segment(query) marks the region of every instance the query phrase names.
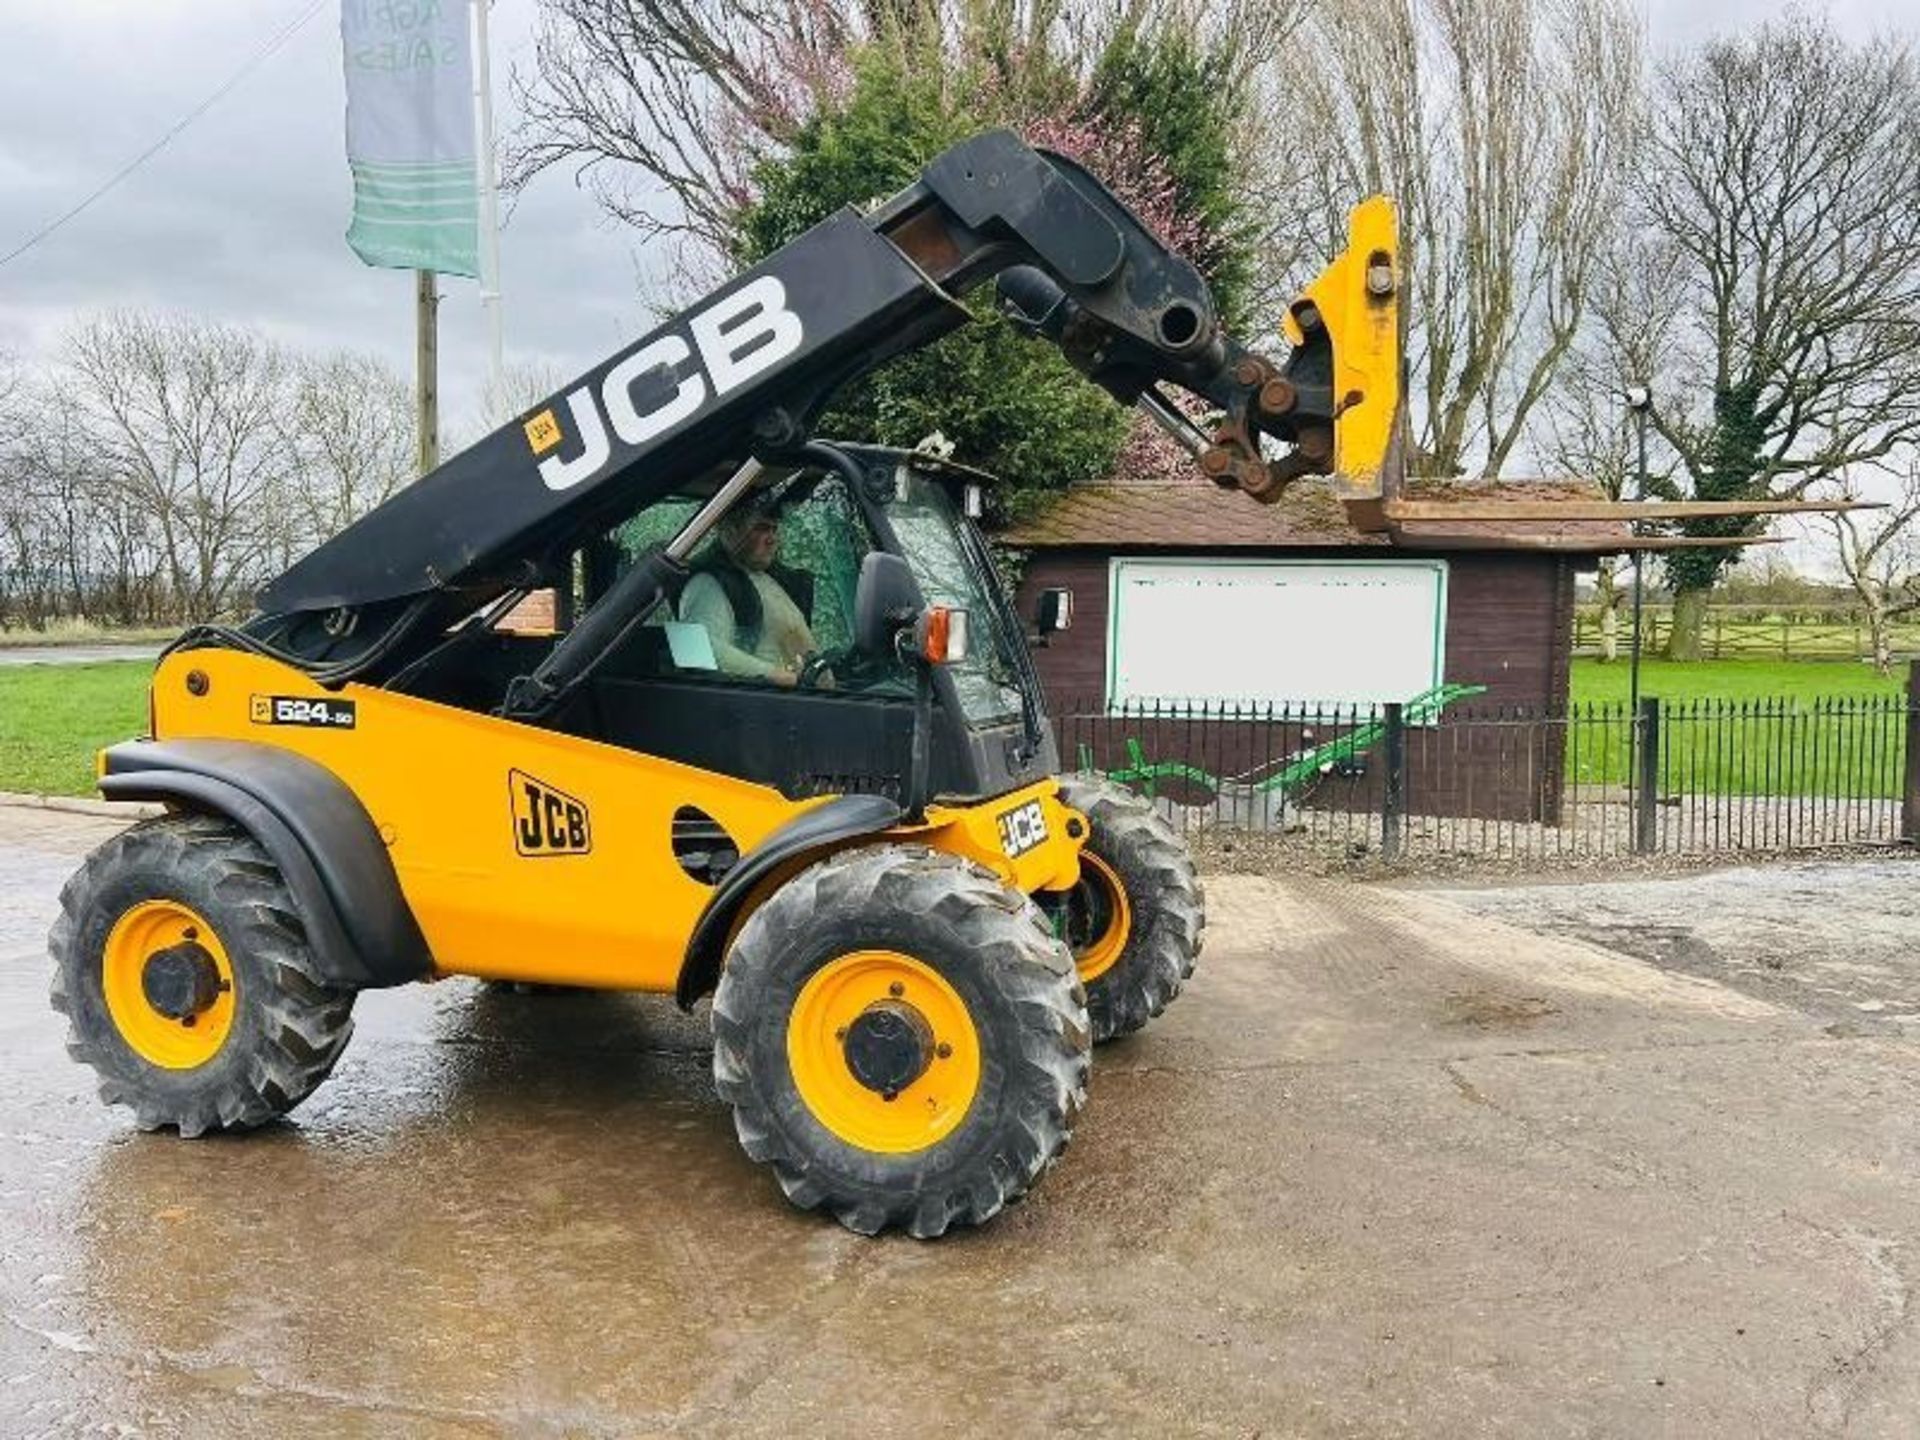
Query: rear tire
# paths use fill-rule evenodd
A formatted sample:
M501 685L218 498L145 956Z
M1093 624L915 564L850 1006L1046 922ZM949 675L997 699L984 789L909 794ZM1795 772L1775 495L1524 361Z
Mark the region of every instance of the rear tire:
M292 1110L329 1074L351 1036L353 993L323 985L294 900L277 867L254 839L229 821L205 815L174 815L134 826L95 850L65 886L50 942L53 1008L69 1017L68 1052L97 1071L101 1100L130 1107L142 1131L173 1127L183 1136L256 1127ZM208 1008L182 1021L164 1013L143 996L139 950L185 940L203 945L218 956L221 994Z
M828 1210L846 1227L867 1235L898 1225L919 1238L937 1237L954 1225L980 1224L1026 1193L1067 1144L1085 1095L1090 1047L1084 998L1069 954L1030 899L971 862L920 847L881 846L844 852L801 872L751 915L729 955L713 1001L716 1084L750 1158L770 1165L788 1199L801 1208ZM922 1068L890 1098L861 1078L848 1033L888 1006L908 1008L921 1036Z
M1078 774L1061 778L1060 799L1087 815L1091 831L1083 851L1083 881L1069 896L1068 933L1087 995L1094 1042L1100 1043L1140 1029L1178 996L1200 953L1206 920L1204 892L1185 844L1164 818L1146 801L1104 777Z

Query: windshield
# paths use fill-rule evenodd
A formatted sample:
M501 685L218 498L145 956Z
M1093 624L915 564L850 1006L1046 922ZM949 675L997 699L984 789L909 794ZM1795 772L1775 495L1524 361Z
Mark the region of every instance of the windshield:
M962 523L938 485L922 474L903 466L897 470L897 494L886 513L927 602L967 610L969 625L969 652L966 659L948 666L963 710L971 724L992 723L1020 714L1023 704L1011 641L1002 624L1002 609L984 587L994 583L993 577L970 562L958 528Z

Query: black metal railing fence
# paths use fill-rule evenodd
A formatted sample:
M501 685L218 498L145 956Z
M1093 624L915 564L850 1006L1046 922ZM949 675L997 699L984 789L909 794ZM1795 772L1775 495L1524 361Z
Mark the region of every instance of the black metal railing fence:
M1787 850L1920 841L1920 686L1904 694L1808 699L1698 700L1578 704L1546 709L1458 702L1437 712L1403 706L1062 705L1054 722L1067 767L1098 771L1148 797L1182 830L1245 834L1386 860L1455 856L1520 860Z

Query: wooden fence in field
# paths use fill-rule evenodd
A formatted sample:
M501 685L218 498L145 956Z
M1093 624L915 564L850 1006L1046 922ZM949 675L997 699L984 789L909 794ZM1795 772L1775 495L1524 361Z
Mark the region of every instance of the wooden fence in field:
M1709 606L1702 639L1706 659L1844 660L1871 659L1870 633L1863 613L1858 607L1842 605L1728 605ZM1603 653L1600 607L1584 602L1576 607L1573 640L1575 654L1593 656ZM1643 654L1663 653L1673 624L1671 604L1646 604L1642 618ZM1920 657L1920 615L1894 622L1891 637L1895 659ZM1623 655L1630 644L1632 617L1630 601L1623 600L1617 610L1617 646Z

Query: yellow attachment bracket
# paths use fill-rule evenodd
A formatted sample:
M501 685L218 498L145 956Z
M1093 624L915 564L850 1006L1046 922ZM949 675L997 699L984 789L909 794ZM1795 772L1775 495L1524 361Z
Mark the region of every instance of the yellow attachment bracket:
M1395 208L1387 197L1375 194L1350 211L1348 245L1292 305L1282 324L1284 336L1297 349L1306 339L1300 321L1304 306L1317 311L1331 341L1336 412L1334 448L1335 487L1341 498L1376 497L1397 487L1400 448L1397 442L1402 412L1401 357L1398 295L1401 282Z

